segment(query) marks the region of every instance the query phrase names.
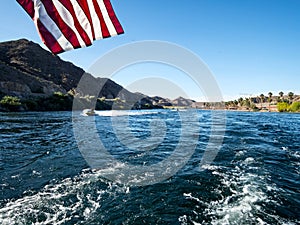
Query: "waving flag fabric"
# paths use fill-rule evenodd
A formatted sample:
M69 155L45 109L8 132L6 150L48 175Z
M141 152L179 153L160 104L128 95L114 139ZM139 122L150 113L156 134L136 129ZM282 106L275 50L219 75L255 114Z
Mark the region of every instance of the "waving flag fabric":
M26 11L34 21L41 38L47 47L55 54L56 54L66 51L91 45L94 40L106 38L124 33L123 29L115 13L109 0L16 0Z

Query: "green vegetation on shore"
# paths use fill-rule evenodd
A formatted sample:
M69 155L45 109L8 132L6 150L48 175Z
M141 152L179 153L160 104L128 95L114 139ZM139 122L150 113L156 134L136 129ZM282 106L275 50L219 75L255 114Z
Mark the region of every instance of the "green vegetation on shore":
M6 109L6 111L18 111L18 110L21 106L22 105L19 98L18 97L10 96L4 96L0 101L0 107Z
M277 108L279 112L300 112L300 102L294 102L291 104L290 104L286 102L281 102L277 103Z
M278 93L278 96L274 96L272 92L270 92L266 95L262 94L256 97L242 98L233 101L225 102L226 109L231 110L237 110L258 111L262 111L285 112L300 112L300 96L296 95L292 92L289 92L286 96L282 91Z
M0 101L0 111L8 111L6 112L15 111L68 111L72 109L72 103L73 99L71 95L65 94L60 93L62 92L56 92L51 95L52 96L44 97L34 97L22 99L18 98L20 97L4 95Z

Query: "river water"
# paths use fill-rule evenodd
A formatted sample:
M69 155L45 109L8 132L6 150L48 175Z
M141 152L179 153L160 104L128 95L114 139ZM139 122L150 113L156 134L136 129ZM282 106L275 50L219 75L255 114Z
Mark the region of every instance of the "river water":
M226 112L226 126L222 144L214 161L206 165L199 166L212 132L211 126L212 112L198 110L197 113L200 126L199 133L192 134L197 143L194 150L188 159L180 169L165 179L149 184L136 185L107 178L102 170L92 169L78 146L85 141L75 136L73 131L74 121L70 112L56 112L0 113L0 224L144 224L296 224L300 223L300 114ZM147 113L133 114L129 116L129 131L133 137L145 141L130 143L131 139L120 141L114 132L114 123L111 118L120 118L124 115L87 117L75 114L75 120L96 124L97 133L108 152L121 164L126 164L154 167L158 163L172 155L181 140L183 126L177 111L165 110L158 110ZM145 151L145 143L150 136L160 143ZM151 133L155 126L162 126L165 133L163 137ZM124 129L124 135L128 133L128 129ZM191 130L194 124L190 124Z

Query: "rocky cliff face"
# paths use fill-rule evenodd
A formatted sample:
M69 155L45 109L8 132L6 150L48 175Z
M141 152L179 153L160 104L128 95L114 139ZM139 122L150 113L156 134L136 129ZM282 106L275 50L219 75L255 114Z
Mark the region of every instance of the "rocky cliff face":
M81 68L77 67L71 63L63 61L57 56L53 55L39 46L39 45L24 39L21 40L5 42L0 43L0 83L1 91L7 94L14 94L23 97L33 95L49 95L55 92L60 92L65 93L76 86L84 72Z
M49 96L56 92L66 93L76 88L85 71L82 69L69 62L65 62L58 57L47 51L42 48L37 44L22 38L21 40L5 42L0 43L0 91L5 94L10 95L14 95L23 98L35 96ZM119 85L109 79L101 78L95 78L90 75L89 85L97 84L101 84L103 87L99 94L99 97L104 97L108 99L112 99L118 97L120 90L121 92L120 97L125 100L138 97L134 94L124 89Z

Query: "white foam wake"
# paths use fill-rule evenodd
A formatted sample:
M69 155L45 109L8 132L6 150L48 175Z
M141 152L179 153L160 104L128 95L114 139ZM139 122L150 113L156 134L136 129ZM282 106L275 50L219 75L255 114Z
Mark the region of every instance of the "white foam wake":
M83 174L72 179L68 178L56 184L46 186L40 191L36 193L25 193L24 197L7 202L0 210L0 224L3 225L26 224L45 225L43 224L63 224L70 222L77 221L76 224L85 224L101 206L102 196L113 195L117 192L129 193L129 188L125 187L121 187L107 182L100 178L100 173L83 173Z

